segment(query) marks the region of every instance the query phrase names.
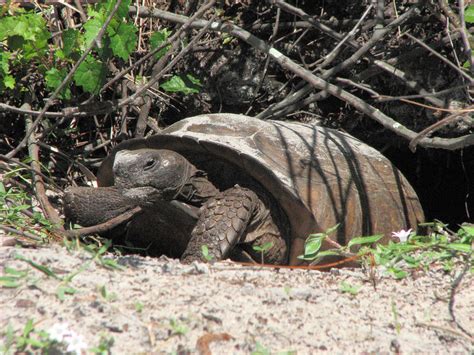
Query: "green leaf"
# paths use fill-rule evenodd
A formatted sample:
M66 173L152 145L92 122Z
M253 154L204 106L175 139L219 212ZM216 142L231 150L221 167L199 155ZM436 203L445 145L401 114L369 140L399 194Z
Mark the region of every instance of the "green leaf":
M125 18L125 19L129 18L129 9L131 2L131 0L122 0L116 13L115 16L119 18ZM115 5L115 1L109 1L112 3Z
M155 32L150 36L150 41L151 49L153 49L157 48L161 46L165 43L169 36L171 32L169 31L165 28L163 30ZM170 46L169 44L168 46L166 46L160 50L154 55L156 59L160 58L169 50Z
M59 70L55 68L51 68L51 69L47 71L45 76L46 86L52 91L56 90L62 82L66 76L68 72L64 69ZM63 89L60 94L60 98L69 100L71 97L71 93L70 89L66 86L67 87Z
M10 288L16 288L20 286L20 283L18 283L18 277L8 276L0 276L0 285L1 287Z
M161 84L161 88L168 92L180 92L185 94L198 93L201 85L199 80L195 78L189 74L185 76L174 76L169 80Z
M348 246L349 248L355 245L370 244L375 243L383 237L383 235L376 235L372 236L362 237L357 237L350 240L348 244Z
M114 28L109 25L108 32L110 39L110 46L114 54L123 59L123 60L127 60L132 52L135 50L137 43L136 27L132 24L125 23L121 23L118 27Z
M68 295L72 295L78 292L75 288L68 286L65 285L61 285L57 288L56 293L56 294L58 298L60 301L64 301L66 293Z
M329 235L336 231L339 228L340 224L339 222L338 224L334 225L334 226L327 229L324 233L324 234Z
M455 243L451 243L447 245L447 248L452 250L459 251L464 253L468 253L468 254L472 252L472 248L471 246L467 244Z
M471 6L468 6L464 13L465 17L465 21L468 23L474 23L474 5L469 5Z
M212 255L209 254L209 250L207 245L202 245L201 247L201 251L202 255L207 262L212 261L213 258Z
M462 231L463 230L472 237L474 237L474 225L462 224L461 227Z
M3 84L6 88L10 89L14 89L15 87L15 82L16 84L15 78L11 75L6 75L3 79Z
M59 278L52 270L45 266L40 264L36 263L33 261L22 256L17 254L16 256L15 254L15 259L17 259L23 261L27 263L31 266L50 277L52 277L56 279L60 279Z
M0 51L0 69L4 74L8 74L10 72L9 59L11 58L12 54L11 52L5 51Z
M252 247L253 249L254 250L258 252L265 252L269 250L273 245L273 242L267 242L260 246L256 245Z
M94 94L98 93L105 81L106 73L106 69L104 64L90 55L81 64L74 75L74 80L77 85L82 86L85 91Z
M316 255L320 249L322 245L322 241L327 237L324 235L315 237L310 236L305 244L305 248L304 255L306 257Z
M34 327L33 320L29 318L23 330L23 337L27 338L32 331L33 331Z
M398 279L402 279L406 277L408 274L408 272L404 270L398 268L392 267L390 268L388 268L388 270L394 277Z
M109 15L115 6L116 2L116 0L110 0L108 1L104 1L99 3L96 8L99 13L104 15L104 18ZM123 19L121 18L128 18L129 16L129 7L131 3L131 0L122 0L116 13L113 18L117 18L121 20Z
M83 26L85 30L84 37L86 46L89 46L92 42L97 36L104 22L103 19L97 18L91 18Z
M350 284L350 283L343 281L342 281L340 285L340 288L341 292L346 293L348 293L352 295L357 295L359 291L362 286L356 286Z
M4 272L7 274L21 278L27 276L28 272L28 270L19 270L9 267L5 267Z
M68 30L64 31L62 35L63 39L63 51L65 56L75 60L79 59L78 58L78 51L80 47L80 33L78 30L72 29L66 29ZM74 57L73 54L76 54Z

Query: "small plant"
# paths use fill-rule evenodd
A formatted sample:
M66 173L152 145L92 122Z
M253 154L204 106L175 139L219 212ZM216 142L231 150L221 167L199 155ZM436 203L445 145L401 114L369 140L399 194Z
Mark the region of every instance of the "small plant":
M77 269L62 277L57 275L55 272L48 267L37 263L30 259L18 254L15 255L15 259L22 261L49 277L53 278L59 281L59 283L56 289L56 295L60 301L64 301L66 295L72 295L78 292L77 290L70 285L71 282L75 276L88 269L92 262L96 262L100 265L109 269L121 269L125 268L112 259L104 258L103 255L109 247L109 244L105 244L100 247L92 246L85 246L84 248L93 254L92 259L88 260ZM7 267L4 270L4 275L0 276L0 287L11 288L19 287L31 279L27 278L28 275L28 270L18 270ZM113 301L116 297L115 293L108 294L104 285L100 292L106 300Z
M321 233L312 234L306 239L305 244L304 254L297 257L303 260L318 262L316 261L324 256L333 255L339 255L339 252L335 251L320 251L324 239L329 237L329 235L336 231L340 224L334 226Z
M111 240L106 240L102 245L92 244L88 244L83 246L84 250L93 255L93 260L99 265L107 269L117 270L121 270L125 269L125 266L118 264L116 260L109 258L104 257L104 255L110 247L112 242Z
M135 302L134 307L135 305L135 309L138 313L142 313L143 309L144 309L144 305L140 302Z
M274 352L272 352L267 348L259 342L257 341L255 345L255 350L251 352L251 355L270 355ZM278 355L295 355L298 353L295 351L289 350L287 351L279 351L274 354Z
M427 269L431 264L441 263L443 269L448 271L452 269L456 258L467 257L473 259L472 244L474 237L474 225L463 224L457 233L448 232L447 226L438 221L426 223L419 226L429 227L432 231L426 235L416 235L411 229L394 232L391 236L398 239L398 243L391 241L384 245L380 244L371 245L381 239L382 235L352 238L348 245L338 249L320 251L323 240L338 227L330 228L327 232L310 235L305 244L305 254L298 257L315 262L328 255L347 255L351 247L358 245L360 249L356 256L365 263L383 266L388 273L399 279L406 277L411 269Z
M30 212L33 208L31 199L26 192L14 187L8 188L8 190L0 180L0 219L5 227L10 227L16 230L26 233L30 238L40 242L46 241L50 232L53 228L52 224L39 212ZM26 179L19 173L23 170L21 169L9 171L8 176L15 175L19 178Z
M202 245L201 247L201 251L202 255L207 262L211 262L214 258L213 256L209 254L209 250L207 245Z
M347 282L343 281L342 281L340 285L340 288L341 292L346 293L348 293L354 296L357 295L361 287L362 286L355 286Z
M395 331L396 329L397 334L400 334L401 329L401 325L399 322L399 316L395 301L392 298L391 303L391 309L393 317L394 325Z
M50 338L48 333L44 331L35 329L34 319L29 319L24 326L19 335L15 335L15 332L11 324L8 324L7 328L4 332L4 342L0 349L1 354L15 353L47 353L54 348L55 342Z
M0 353L4 354L17 353L66 354L84 354L90 352L103 355L109 354L114 341L113 337L101 336L100 342L98 346L90 349L83 336L74 331L67 323L56 323L47 330L36 329L34 320L29 319L23 328L18 331L19 335L16 335L13 327L9 324L3 333L4 337L3 343L0 347Z
M178 322L176 319L172 318L169 320L169 324L171 331L171 335L177 335L182 336L180 335L185 335L189 330L187 326Z
M270 355L271 353L266 347L259 342L256 342L255 346L255 350L253 351L252 351L251 355Z
M111 353L111 349L115 341L113 337L111 336L102 335L100 339L99 345L96 347L89 349L89 351L95 354L104 355L112 354Z
M4 270L5 275L4 276L0 276L0 285L1 287L10 288L15 288L19 287L26 281L29 271L28 269L23 270L19 270L9 267L5 267Z
M274 244L272 243L274 242L267 242L260 246L256 246L258 245L252 247L254 251L259 252L260 252L261 258L261 264L264 264L264 254L272 248Z
M101 295L106 301L111 302L115 301L118 298L116 293L113 292L111 293L108 292L105 285L102 285L99 289Z

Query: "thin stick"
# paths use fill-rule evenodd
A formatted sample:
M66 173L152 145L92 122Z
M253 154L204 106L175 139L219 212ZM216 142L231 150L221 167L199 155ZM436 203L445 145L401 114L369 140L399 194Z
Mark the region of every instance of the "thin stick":
M9 152L7 155L9 158L13 157L24 147L25 147L29 138L27 138L31 135L42 120L49 107L53 104L54 100L66 85L69 82L80 65L86 58L94 47L99 43L106 30L107 27L121 4L121 0L117 0L115 5L108 17L95 38L84 52L80 59L77 61L71 70L65 78L48 99L45 105L35 120L27 131L23 139L16 148Z
M45 184L40 174L36 173L41 171L41 167L39 161L39 148L35 141L35 134L33 133L28 136L28 148L31 161L32 175L36 196L42 208L45 217L53 224L55 229L59 231L63 230L62 222L56 210L51 205L46 195ZM32 121L31 116L27 116L26 121L26 126L27 130L31 130ZM22 106L28 109L30 108L28 103L26 103Z
M73 238L81 236L99 233L102 233L111 229L129 220L138 213L142 211L141 207L138 206L117 216L103 223L93 226L87 227L71 230L65 230L60 232L69 238Z
M440 54L422 41L413 36L407 32L406 32L402 35L404 35L408 37L417 43L425 49L434 55L452 68L467 80L471 85L474 83L474 79L468 74L466 73L462 70L456 65Z
M282 53L247 31L233 24L229 23L213 22L210 27L210 30L224 32L236 37L244 41L256 49L268 54L275 61L284 68L289 70L306 81L317 89L324 90L330 94L346 102L372 119L378 122L386 128L408 140L415 138L417 133L407 128L368 103L337 86L330 83L298 65ZM437 148L441 148L449 150L455 150L474 144L474 134L470 134L455 138L423 138L418 144L425 147ZM187 18L184 16L178 15L163 11L154 10L152 11L148 10L148 14L152 16L178 22L185 22ZM191 22L191 27L196 27L208 25L210 23L204 20ZM395 24L401 17L390 24ZM139 8L142 14L146 12Z

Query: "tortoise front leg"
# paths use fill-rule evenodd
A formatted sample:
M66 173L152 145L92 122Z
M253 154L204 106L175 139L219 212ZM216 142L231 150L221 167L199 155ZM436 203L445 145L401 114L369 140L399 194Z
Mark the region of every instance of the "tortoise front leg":
M67 219L84 227L96 225L107 221L137 206L133 201L125 196L115 187L101 187L97 188L89 187L71 187L66 190L63 198L64 206L64 214Z
M184 253L181 258L182 262L189 263L196 260L201 261L206 261L203 256L202 251L202 246L206 245L210 256L215 260L221 260L227 258L230 252L241 239L252 217L254 211L260 200L252 190L236 186L223 192L219 193L214 197L207 201L201 208L201 213L197 223L192 232L191 238Z

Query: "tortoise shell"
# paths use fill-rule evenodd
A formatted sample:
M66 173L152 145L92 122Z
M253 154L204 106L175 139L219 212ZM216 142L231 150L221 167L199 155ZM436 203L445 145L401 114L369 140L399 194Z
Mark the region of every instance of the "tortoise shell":
M244 174L252 178L270 194L286 214L291 228L290 257L289 264L294 265L302 262L296 257L304 252L304 241L312 233L322 232L335 225L340 224L332 238L343 246L353 237L365 235L384 234L383 242L390 240L391 232L414 227L425 218L417 195L401 172L379 152L348 134L315 125L277 121L264 121L238 114L207 114L181 120L165 129L159 134L145 138L128 140L116 146L110 156L104 160L99 170L98 179L99 186L113 186L112 166L115 153L119 150L149 148L174 150L187 157L201 169L199 161L206 161L208 166L219 161L236 167ZM233 185L232 181L212 181L218 186ZM225 179L225 174L213 173L213 180Z

